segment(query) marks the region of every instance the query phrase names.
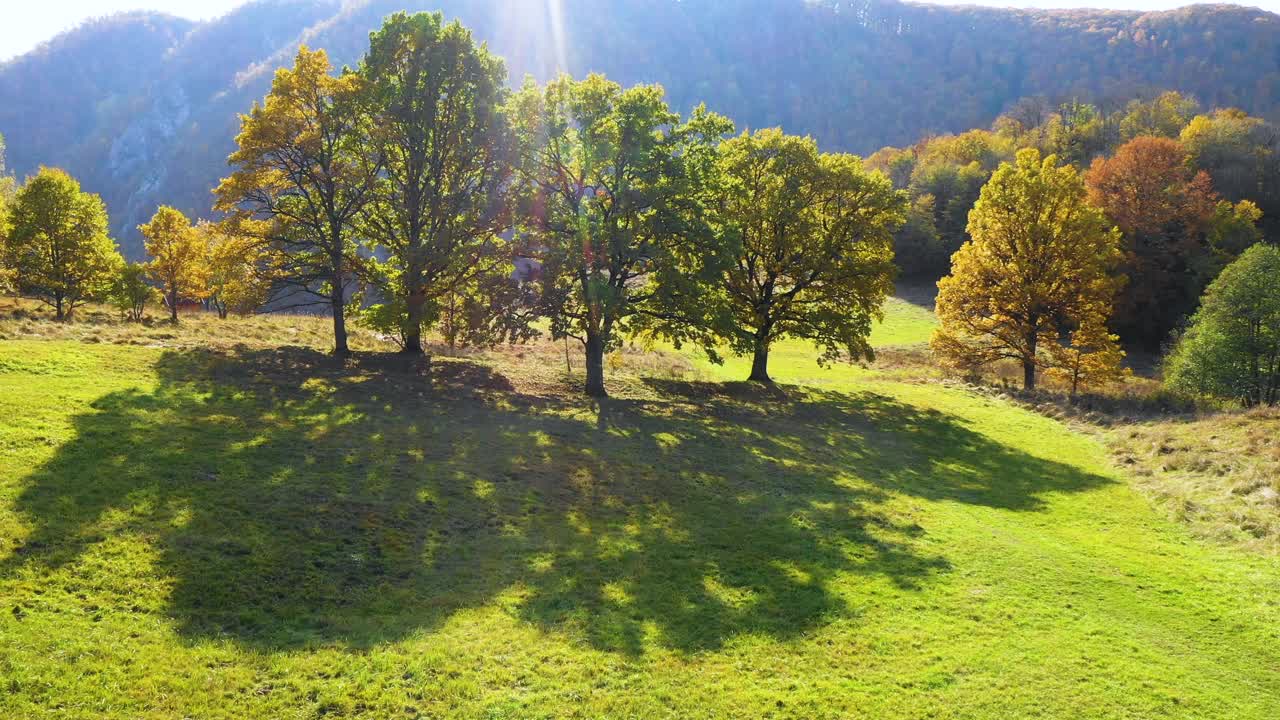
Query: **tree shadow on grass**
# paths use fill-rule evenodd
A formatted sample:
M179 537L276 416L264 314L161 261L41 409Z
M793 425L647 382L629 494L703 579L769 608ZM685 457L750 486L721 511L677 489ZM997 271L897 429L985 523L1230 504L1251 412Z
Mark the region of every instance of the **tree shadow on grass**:
M860 576L914 590L950 566L945 558L920 551L924 527L882 505L893 494L906 494L1019 510L1036 510L1044 493L1084 490L1107 480L1006 448L939 413L919 410L880 395L758 390L744 386L657 384L661 400L611 400L599 405L520 394L507 379L480 364L448 360L424 368L370 355L342 365L310 350L167 353L157 362L158 388L109 394L75 420L75 437L29 477L16 505L33 529L25 544L0 561L0 577L61 567L125 528L157 548L156 569L172 587L164 608L188 638L228 637L266 651L321 645L366 647L438 625L459 610L502 600L514 616L548 630L569 633L597 648L637 655L651 644L689 653L713 649L743 632L788 638L848 612L837 583Z

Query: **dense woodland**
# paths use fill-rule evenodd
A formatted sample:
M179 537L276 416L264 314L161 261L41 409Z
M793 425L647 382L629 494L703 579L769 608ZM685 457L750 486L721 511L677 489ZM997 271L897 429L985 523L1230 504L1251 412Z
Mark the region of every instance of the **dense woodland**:
M237 115L267 91L273 69L291 61L299 41L327 49L335 67L356 64L366 49L368 32L395 9L442 10L448 18L458 17L508 62L508 81L517 87L526 73L546 82L563 69L578 78L597 71L624 85L661 82L673 109L686 114L703 101L747 129L780 126L791 133L812 135L824 149L867 154L885 145L904 146L930 135L987 126L1022 98L1045 96L1053 107L1077 98L1112 113L1130 100L1173 89L1195 98L1205 108L1236 107L1263 119L1275 119L1280 99L1280 19L1268 12L1227 6L1205 6L1164 13L1010 10L902 4L892 0L745 0L510 3L497 0L406 0L340 3L335 0L266 0L251 3L216 21L201 24L159 15L126 15L94 22L0 67L0 130L10 141L10 166L22 177L46 163L68 169L109 205L114 233L131 259L143 256L140 226L158 204L172 204L192 216L207 213L208 188L221 176L237 130Z
M933 349L940 363L973 376L1002 361L1020 364L1027 391L1047 372L1067 378L1071 391L1125 380L1122 346L1171 347L1168 370L1173 388L1256 404L1280 401L1280 316L1269 275L1277 251L1263 242L1268 219L1280 202L1277 136L1271 124L1232 107L1204 113L1196 101L1173 90L1109 113L1092 104L1023 100L986 130L932 137L906 149L883 148L865 163L854 154L823 152L815 140L772 129L738 132L733 121L701 104L685 117L671 108L661 85L624 86L598 74L509 88L505 61L440 12L389 15L356 68L335 69L326 51L302 48L242 120L228 174L214 190L218 221L194 224L174 207L162 206L141 226L148 262L127 264L110 237L106 205L64 170L49 168L0 188L0 264L5 284L50 306L61 321L86 301L109 299L131 320L142 320L148 299L160 298L177 324L182 302L206 302L221 314L318 303L332 316L334 353L347 356L348 316L399 342L405 354L424 355L424 335L438 328L452 345L518 342L539 334L542 319L554 339L577 339L585 352L587 394L605 396L604 357L626 341L645 338L697 345L715 362L724 351L754 357L750 380L769 384L769 350L785 337L811 341L824 361L871 359L870 330L899 273L941 275Z

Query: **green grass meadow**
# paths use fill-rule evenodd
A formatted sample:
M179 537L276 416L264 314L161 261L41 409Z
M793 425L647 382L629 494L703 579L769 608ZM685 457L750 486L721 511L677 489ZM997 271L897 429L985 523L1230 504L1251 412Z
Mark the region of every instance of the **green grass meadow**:
M1204 541L1154 506L1112 462L1099 440L995 397L849 365L820 370L802 345L785 345L774 358L775 390L734 383L746 365L705 366L681 377L621 368L609 380L619 397L597 404L578 397L553 344L435 361L430 368L367 352L342 365L304 346L183 348L10 338L0 350L0 718L1280 718L1280 563L1273 557ZM902 303L875 336L883 346L918 345L932 328L928 312Z

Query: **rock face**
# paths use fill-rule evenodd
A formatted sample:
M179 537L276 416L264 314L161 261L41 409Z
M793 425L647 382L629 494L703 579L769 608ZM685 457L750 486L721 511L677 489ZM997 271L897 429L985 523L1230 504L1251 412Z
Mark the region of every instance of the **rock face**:
M868 153L883 145L912 143L924 134L985 126L1021 96L1114 100L1168 88L1192 94L1207 106L1234 106L1274 119L1280 109L1280 16L1250 8L1208 6L1161 13L1009 10L905 4L892 0L609 0L258 0L216 20L201 24L157 14L126 14L88 24L0 67L0 132L7 140L10 167L21 176L44 164L66 167L108 203L115 233L130 256L141 254L136 228L161 204L171 204L194 216L210 215L210 190L225 172L240 114L264 95L274 69L289 62L299 43L328 49L336 64L357 64L370 32L392 11L438 10L462 21L507 60L511 80L598 71L624 83L661 82L674 106L685 111L702 101L748 128L775 126L813 135L826 148Z

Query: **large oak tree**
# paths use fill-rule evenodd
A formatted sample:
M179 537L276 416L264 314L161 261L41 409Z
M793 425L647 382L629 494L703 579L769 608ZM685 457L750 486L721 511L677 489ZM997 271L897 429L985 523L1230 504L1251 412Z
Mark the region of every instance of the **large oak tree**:
M380 168L378 156L365 153L368 119L359 109L363 84L359 75L347 71L335 77L325 51L300 48L293 67L278 70L267 98L242 117L237 149L227 161L236 169L216 190L217 209L234 214L238 234L257 237L268 245L278 267L277 281L290 286L303 296L319 297L333 315L335 355L349 354L345 317L349 285L353 282L359 258L355 236L356 220L368 201Z
M894 190L887 176L866 171L857 157L844 154L822 154L813 139L786 135L779 129L768 129L726 140L719 152L720 189L716 194L716 214L728 259L718 269L725 310L715 330L737 352L754 356L750 380L769 383L768 362L771 345L784 336L812 340L821 350L821 361L842 357L870 359L873 354L868 339L883 302L894 286L893 230L904 220L907 194Z
M647 85L626 89L598 74L579 81L563 76L541 89L528 82L513 102L512 116L522 150L520 177L525 193L524 231L527 250L540 261L540 306L556 338L572 337L582 342L586 357L586 393L604 397L603 357L608 350L617 347L629 324L642 320L647 330L677 338L694 329L689 320L699 280L693 275L701 268L711 239L702 205L714 162L714 146L733 126L726 120L699 108L686 123L667 106L661 86Z
M375 199L362 216L370 238L385 251L386 261L369 263L399 318L406 353L422 354L422 331L458 302L458 297L480 291L493 276L511 272L501 233L511 225L508 199L513 159L511 137L504 107L507 96L505 63L473 40L470 31L456 21L445 25L441 13L396 13L374 34L359 72L366 81L366 106L371 118L368 152L385 160Z
M1080 336L1110 352L1106 337L1094 326L1107 320L1119 283L1113 272L1120 260L1119 235L1101 211L1087 202L1085 185L1072 165L1059 165L1056 156L1041 157L1037 149L1020 150L1014 164L1002 164L984 188L970 216L969 231L972 239L954 255L951 274L938 282L937 314L940 322L931 343L941 360L954 367L971 369L1002 360L1013 360L1022 365L1025 389L1035 389L1038 369L1056 363L1050 346L1072 331L1087 328Z

